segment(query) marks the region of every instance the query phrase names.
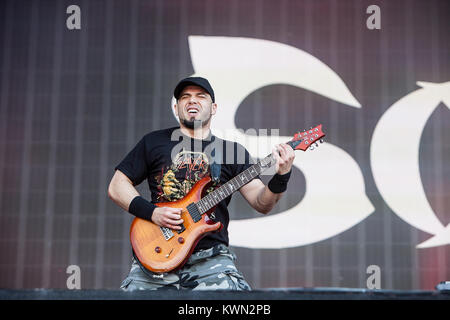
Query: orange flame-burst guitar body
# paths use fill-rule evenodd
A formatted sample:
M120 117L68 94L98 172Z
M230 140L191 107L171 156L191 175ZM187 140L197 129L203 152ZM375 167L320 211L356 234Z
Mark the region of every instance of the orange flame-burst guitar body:
M198 202L202 197L211 180L209 177L205 177L196 183L185 197L177 201L160 203L155 204L160 207L182 208L181 219L183 219L184 231L180 233L176 230L172 230L160 227L152 222L139 218L135 218L132 223L130 233L131 243L135 254L142 265L151 271L156 272L168 272L184 265L194 249L196 244L202 237L211 232L218 231L222 226L221 222L214 223L205 213L199 221L195 222L189 213L187 208L189 204ZM215 208L212 208L208 211L212 212Z

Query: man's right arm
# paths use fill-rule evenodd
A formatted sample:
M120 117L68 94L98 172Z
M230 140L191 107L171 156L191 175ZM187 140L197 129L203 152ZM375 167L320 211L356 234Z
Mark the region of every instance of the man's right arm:
M109 185L108 190L108 196L119 206L126 211L129 211L129 206L131 202L135 197L140 195L129 178L123 173L119 170L116 170L114 175Z
M134 201L139 200L141 203L147 200L139 199L140 195L129 178L119 170L116 170L108 188L108 196L119 206L126 211L145 219L146 213L140 211L138 215L134 212L130 212L130 205L134 199ZM161 207L156 207L151 214L151 221L160 226L171 228L177 230L181 229L180 225L183 221L180 216L182 210L177 208ZM137 206L143 211L142 206Z

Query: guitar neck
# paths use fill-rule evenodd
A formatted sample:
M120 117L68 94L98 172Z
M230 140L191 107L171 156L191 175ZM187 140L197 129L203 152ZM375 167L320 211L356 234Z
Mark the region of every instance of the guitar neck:
M196 203L199 213L203 214L210 210L210 209L214 207L221 201L228 197L262 173L264 171L270 167L274 159L272 154L270 154L255 164L245 170L215 190L211 192ZM295 151L295 146L299 144L301 141L295 142L290 141L286 143L291 146Z

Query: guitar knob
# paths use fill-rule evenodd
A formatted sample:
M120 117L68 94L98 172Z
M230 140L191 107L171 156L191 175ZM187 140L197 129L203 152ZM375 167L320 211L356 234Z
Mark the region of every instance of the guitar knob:
M179 243L182 244L184 243L184 238L183 237L179 237L178 240Z
M156 248L155 246L155 251L156 253L160 253L161 251L161 249L158 245Z

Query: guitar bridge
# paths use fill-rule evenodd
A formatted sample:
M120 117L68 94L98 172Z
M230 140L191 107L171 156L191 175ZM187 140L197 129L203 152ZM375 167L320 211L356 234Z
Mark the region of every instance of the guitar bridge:
M166 240L170 240L174 235L171 229L164 227L160 227L160 228L165 239Z

